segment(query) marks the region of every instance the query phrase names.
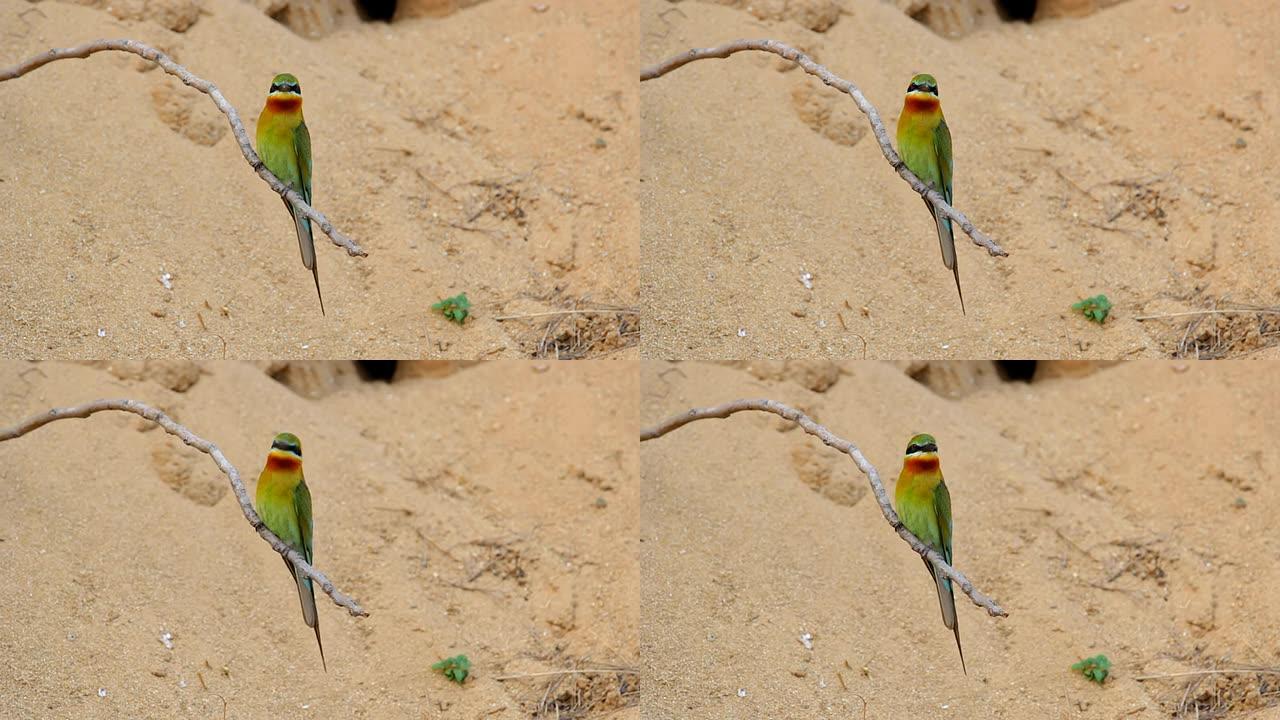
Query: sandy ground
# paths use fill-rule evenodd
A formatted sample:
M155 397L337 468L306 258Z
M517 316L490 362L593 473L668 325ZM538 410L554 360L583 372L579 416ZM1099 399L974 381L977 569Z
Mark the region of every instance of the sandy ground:
M315 157L314 202L337 226L366 247L368 258L353 258L321 236L316 239L327 317L322 317L310 274L302 267L290 221L278 197L251 171L210 100L131 55L112 53L55 63L0 86L0 239L0 350L12 357L457 357L599 355L633 344L639 338L636 315L609 315L575 324L556 317L500 322L495 317L580 307L633 307L638 299L635 182L638 167L635 9L619 3L557 0L538 13L526 0L494 0L443 18L419 18L387 25L350 19L323 40L303 39L242 0L206 0L193 27L177 34L151 21L119 21L107 11L70 3L0 0L0 65L100 37L132 37L166 49L191 71L216 83L238 110L252 135L272 76L285 69L300 77ZM474 305L474 319L461 329L428 310L436 300L465 291ZM172 275L172 291L159 282L163 273Z
M1266 429L1280 426L1280 374L1261 364L1138 361L1080 376L1003 384L989 371L957 397L942 396L889 363L847 363L839 371L797 363L761 363L748 367L645 363L640 413L646 425L688 409L744 397L767 397L806 408L838 435L857 442L893 490L908 437L922 430L936 435L953 503L956 565L1010 612L996 620L969 602L957 602L968 669L965 677L921 562L883 520L864 478L847 459L772 415L756 413L694 423L642 445L641 641L647 718L1168 718L1182 707L1185 717L1277 717L1275 675L1213 675L1138 681L1138 677L1225 666L1280 664L1280 573L1272 510L1280 499L1274 476L1280 456ZM1079 658L1100 653L1114 662L1113 677L1100 688L1067 669ZM914 369L925 380L949 369ZM811 633L812 651L799 639Z
M886 2L840 2L844 14L822 34L788 20L759 21L750 12L713 3L641 0L643 63L742 37L769 37L805 48L838 75L859 84L893 133L911 74L926 71L937 76L956 151L955 203L1010 253L999 259L961 237L956 241L968 315L962 315L952 279L941 263L932 222L917 196L888 166L852 101L773 55L750 53L696 62L641 86L641 293L647 322L643 355L662 358L789 357L1098 357L1243 354L1277 342L1276 316L1187 317L1141 322L1136 317L1240 304L1280 306L1280 245L1273 230L1280 217L1274 196L1256 191L1279 180L1272 158L1280 151L1273 128L1280 100L1270 81L1280 69L1273 47L1280 21L1270 0L1174 3L1163 0L1130 0L1087 17L1007 24L993 18L959 40L941 37ZM1099 328L1068 309L1074 301L1100 292L1114 303L1113 319ZM804 272L812 273L812 291L800 282ZM785 8L828 4L796 1Z
M113 366L0 364L0 423L99 397L130 397L157 404L221 447L253 486L274 432L286 427L301 436L316 513L316 565L371 612L358 620L325 599L320 605L327 675L279 559L245 522L224 477L208 458L130 414L111 413L57 422L0 446L0 565L8 578L0 587L0 718L530 718L553 677L498 681L500 675L638 662L638 502L634 364L588 363L548 365L491 363L435 378L419 377L386 385L347 378L310 400L251 365L207 363L197 374L179 364ZM572 676L548 694L564 713L580 702L597 709L630 705L611 717L638 718L635 676ZM428 668L432 661L465 652L474 663L473 678L460 688ZM172 650L160 642L164 632L172 633Z

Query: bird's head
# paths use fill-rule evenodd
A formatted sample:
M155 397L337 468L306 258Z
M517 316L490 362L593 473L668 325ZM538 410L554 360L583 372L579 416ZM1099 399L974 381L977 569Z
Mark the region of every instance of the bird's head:
M937 443L933 436L926 434L917 434L910 439L906 452L907 456L913 456L937 453Z
M282 73L275 76L270 89L269 94L275 96L301 96L300 84L294 75L287 73Z
M296 435L289 433L280 433L274 437L272 445L272 453L285 453L294 456L300 460L302 456L301 442Z
M908 95L917 94L923 96L931 96L935 99L939 97L938 86L935 79L932 75L923 73L913 76L907 91Z

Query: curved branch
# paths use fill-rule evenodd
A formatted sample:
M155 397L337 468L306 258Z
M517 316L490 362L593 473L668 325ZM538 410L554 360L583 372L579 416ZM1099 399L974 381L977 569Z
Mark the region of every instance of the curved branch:
M977 605L983 608L992 616L1007 616L1007 612L992 599L979 591L965 575L951 566L935 551L929 548L905 527L892 506L876 469L852 442L842 439L795 408L767 399L743 399L708 408L696 408L670 418L652 427L641 430L640 441L646 441L660 437L693 421L712 418L726 418L737 412L756 410L773 413L798 424L805 432L818 438L826 445L850 456L859 469L866 475L885 519L905 542L962 590Z
M253 148L237 111L213 83L198 77L156 48L134 40L124 39L109 40L101 39L70 48L55 48L33 57L12 67L0 70L0 82L15 79L56 60L71 58L85 58L96 52L114 50L132 53L156 64L167 73L176 77L189 86L208 95L220 111L226 116L243 155L249 164L266 183L302 214L315 222L334 244L345 249L352 256L367 256L366 251L349 237L337 230L323 214L313 208L296 192L284 185L264 164Z
M956 223L970 236L974 243L984 248L993 256L1007 256L1007 252L991 238L976 228L965 215L948 204L937 191L931 189L909 170L892 145L878 112L856 85L837 76L798 49L777 41L766 39L741 39L711 48L695 48L643 69L640 76L641 82L655 79L696 60L711 58L726 58L734 53L749 50L758 50L773 53L800 66L805 72L822 80L825 84L849 95L868 119L884 157L903 179L937 209Z
M309 577L340 606L345 607L352 616L368 616L367 612L352 598L339 591L325 575L313 567L296 551L286 545L266 527L254 508L237 470L215 444L198 436L157 408L130 399L102 399L72 407L52 409L42 414L31 417L10 428L0 429L0 442L19 437L54 421L69 418L86 418L94 413L107 410L118 410L133 413L153 422L188 445L209 455L221 471L227 475L245 518L271 547Z

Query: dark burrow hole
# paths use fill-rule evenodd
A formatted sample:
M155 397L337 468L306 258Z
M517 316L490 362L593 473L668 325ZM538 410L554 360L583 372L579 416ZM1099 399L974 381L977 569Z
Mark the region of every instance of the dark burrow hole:
M395 360L360 360L355 362L356 369L362 379L366 381L381 381L389 383L393 380L399 362Z
M1003 381L1016 381L1031 382L1036 374L1038 360L1000 360L995 362L997 372Z
M1018 20L1030 22L1034 16L1037 5L1037 0L996 0L996 4L998 11L1003 19L1007 21L1012 21Z
M361 18L367 21L381 21L390 22L395 14L397 4L396 0L356 0L356 6Z

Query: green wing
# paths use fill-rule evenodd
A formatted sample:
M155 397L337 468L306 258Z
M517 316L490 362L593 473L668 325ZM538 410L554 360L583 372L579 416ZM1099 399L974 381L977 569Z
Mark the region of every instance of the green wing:
M934 490L934 508L941 544L940 551L948 565L952 563L952 527L951 504L948 490L944 482L939 482Z
M305 201L311 205L312 191L312 165L311 144L308 130L304 122L300 122L294 131L294 147L297 158L298 169L302 187L298 190ZM947 176L948 187L950 175L948 169ZM948 137L948 153L950 146Z
M297 517L297 523L302 543L301 553L308 564L313 564L312 544L313 530L311 497L304 478L297 485L294 491L294 507ZM324 655L319 628L318 615L314 596L313 581L290 567L296 581L304 617L304 622L314 630L323 665Z
M934 132L934 145L938 160L938 165L942 186L940 190L948 204L952 204L952 184L953 166L951 134L944 118L939 122ZM305 174L309 186L310 169L309 162Z
M312 541L313 531L311 495L304 479L298 483L294 491L294 508L296 513L298 528L302 546L299 551L308 564L312 564Z

